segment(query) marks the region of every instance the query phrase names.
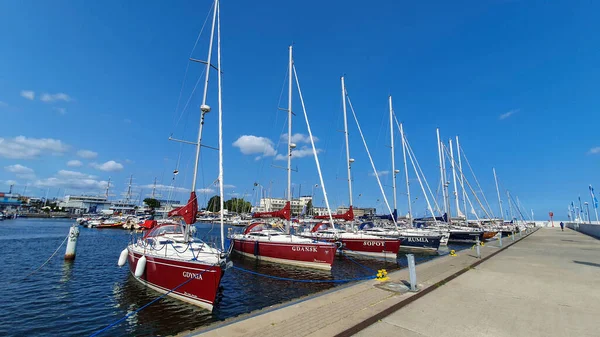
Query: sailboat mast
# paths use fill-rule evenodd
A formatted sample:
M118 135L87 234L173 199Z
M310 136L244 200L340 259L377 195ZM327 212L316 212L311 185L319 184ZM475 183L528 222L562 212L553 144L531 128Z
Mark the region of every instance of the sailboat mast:
M392 173L392 178L393 200L393 214L397 214L397 195L396 178L395 157L394 141L393 120L393 114L392 97L390 94L389 99L389 109L390 131L390 143L391 151ZM392 221L396 221L395 217Z
M219 174L220 204L221 206L220 217L221 252L225 251L224 220L224 202L223 159L223 129L222 106L222 88L221 55L220 12L220 4L218 0L215 0L215 10L217 13L217 52L218 86L218 114L219 138L218 142L219 152Z
M401 122L400 127L400 132L402 140L402 147L405 176L407 193L408 209L409 223L412 228L413 223L412 208L412 204L410 190L409 176L407 167L406 152L406 140L404 134L403 128L403 124ZM432 216L435 217L435 214L434 216L432 212Z
M109 196L109 192L111 180L111 177L109 177L107 184L107 186L105 192L105 196L108 201Z
M132 175L130 175L126 197L126 201L128 205L129 204L131 197L131 193L132 179Z
M451 222L451 206L448 185L449 187L449 181L447 180L446 157L446 153L447 149L444 143L440 141L440 147L442 152L441 157L442 155L442 168L444 179L444 183L443 187L445 194L445 201L447 212L447 218L448 222Z
M452 171L453 181L453 192L455 200L457 217L459 214L460 205L459 207L458 189L458 186L456 182L456 169L454 159L453 144L452 139L449 140L450 154L450 158Z
M444 213L448 214L448 209L446 201L446 200L445 177L443 165L443 153L442 144L440 140L440 135L439 128L436 128L437 140L438 151L438 155L440 171L440 175L443 198L444 212Z
M343 75L341 78L342 98L343 116L344 124L345 144L346 148L347 170L348 188L349 194L349 207L353 206L352 182L351 179L351 163L355 160L350 158L349 142L348 137L347 109L346 104L346 96L345 81Z
M459 178L460 184L461 182L462 196L463 204L465 220L468 220L468 214L466 196L466 190L464 187L464 177L461 158L461 150L458 136L456 136L457 157L458 157Z
M512 205L511 200L510 193L507 189L507 195L509 207L510 213L510 221L512 222L514 218L513 213Z
M201 115L197 140L196 145L196 150L194 166L192 183L191 192L195 192L196 190L197 177L199 164L201 145L203 128L205 116L206 113L210 112L210 107L206 104L207 98L209 79L211 63L213 43L214 39L215 26L217 15L218 0L215 0L215 6L213 16L210 40L207 59L206 63L205 76L205 83L203 93L202 102L200 107Z
M291 186L291 170L292 148L296 146L291 142L292 136L292 99L293 77L293 46L289 45L289 59L288 90L288 141L287 176L287 200L290 204L291 208L292 197ZM290 221L286 221L286 233L290 234L289 233L290 229Z
M500 212L501 218L504 219L503 209L502 205L502 201L499 189L499 187L496 172L494 167L493 169L493 173L496 187L498 199Z
M151 197L154 198L155 198L155 194L156 188L157 178L155 177L153 186L152 191Z

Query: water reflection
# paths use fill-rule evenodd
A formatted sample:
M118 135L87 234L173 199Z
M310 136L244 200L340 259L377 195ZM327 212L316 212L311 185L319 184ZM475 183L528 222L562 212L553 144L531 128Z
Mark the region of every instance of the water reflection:
M61 283L65 283L69 281L71 278L73 271L74 260L65 260L62 266L62 275L60 281Z
M141 284L131 276L127 267L118 268L116 264L120 253L131 240L131 232L119 230L102 230L81 228L78 242L76 263L64 263L61 256L57 256L39 271L24 280L23 277L37 268L52 253L65 237L72 222L57 220L32 221L27 219L4 221L0 229L0 238L12 237L11 245L0 245L0 255L4 257L3 266L12 272L1 280L0 295L3 310L0 310L0 336L73 336L90 335L140 308L162 295ZM212 313L169 297L163 298L109 330L106 336L146 336L171 335L270 306L333 288L335 283L297 283L258 276L230 268L224 275L219 300ZM331 271L314 270L275 264L241 256L233 255L232 260L235 266L275 277L318 280L349 279L375 274L378 269L395 270L406 266L406 258L402 254L397 261L386 261L369 258L337 256ZM211 232L211 225L196 225L198 236L206 238L209 242L219 243L216 229ZM429 260L434 257L416 255L417 263ZM452 245L451 249L461 249Z

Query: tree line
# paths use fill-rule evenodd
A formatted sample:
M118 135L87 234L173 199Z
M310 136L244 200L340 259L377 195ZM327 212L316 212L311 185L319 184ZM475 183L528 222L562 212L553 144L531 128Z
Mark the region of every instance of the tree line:
M236 198L235 197L228 200L224 201L224 208L229 211L233 212L242 213L247 213L251 211L252 206L250 202L243 199L244 198ZM220 205L221 200L220 196L216 195L209 199L207 205L206 210L212 212L218 212L221 210Z
M236 198L232 198L225 201L224 204L225 209L233 212L242 213L247 213L251 211L252 206L250 202L243 199ZM221 198L217 194L209 199L206 209L207 211L216 212L220 212L220 204ZM152 198L147 198L143 200L145 204L152 209L160 208L161 204L160 201Z

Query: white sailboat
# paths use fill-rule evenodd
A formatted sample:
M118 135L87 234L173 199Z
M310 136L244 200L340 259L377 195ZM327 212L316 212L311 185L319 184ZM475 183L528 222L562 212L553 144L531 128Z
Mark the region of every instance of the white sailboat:
M128 261L130 271L135 279L152 289L178 299L212 311L222 277L227 267L228 252L225 250L223 230L223 161L221 85L220 10L219 0L215 0L210 41L206 66L206 77L201 108L200 126L198 130L198 140L195 144L196 149L194 173L189 200L186 205L171 213L184 217L185 223L166 223L160 224L147 233L141 238L131 243L121 253L118 263L121 267ZM212 110L207 103L207 94L215 29L217 30L218 113L219 147L219 188L221 199L220 226L221 232L221 247L213 247L191 235L191 226L196 220L198 204L195 192L203 126L206 114Z

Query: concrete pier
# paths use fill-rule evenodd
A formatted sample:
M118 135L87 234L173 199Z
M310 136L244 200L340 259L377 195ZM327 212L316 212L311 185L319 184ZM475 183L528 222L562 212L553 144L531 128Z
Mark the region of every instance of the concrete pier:
M486 243L481 249L481 259L477 259L475 249L463 251L456 256L445 256L417 266L418 292L408 292L405 283L410 278L406 269L389 274L390 280L386 282L367 281L356 284L240 317L196 331L180 334L184 336L302 336L491 336L598 336L597 318L600 314L600 241L568 229L563 232L558 228L543 228L513 242L504 240L502 249L497 241Z
M539 231L526 240L511 247L421 299L406 306L356 334L358 336L560 336L598 336L600 332L598 321L600 314L600 241L570 230L563 232L558 228L546 228Z

